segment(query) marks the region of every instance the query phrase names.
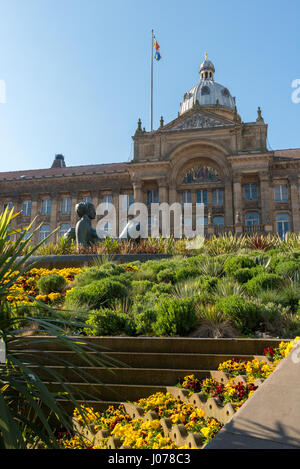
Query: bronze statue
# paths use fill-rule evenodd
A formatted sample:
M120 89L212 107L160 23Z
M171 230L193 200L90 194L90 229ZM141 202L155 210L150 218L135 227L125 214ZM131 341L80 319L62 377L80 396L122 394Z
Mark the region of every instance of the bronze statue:
M80 218L75 227L70 228L64 236L66 239L71 240L71 239L76 240L77 247L82 246L87 246L97 242L99 238L96 231L91 224L91 220L96 218L96 212L93 204L88 202L84 202L82 201L76 205L75 209L78 216Z
M88 246L93 244L108 237L112 237L109 233L105 231L97 230L92 227L91 220L96 219L96 211L93 204L89 202L82 201L76 205L75 209L80 221L76 222L76 226L71 228L65 233L64 238L70 241L75 239L76 243L78 249L81 246ZM129 230L134 224L132 220L127 223L122 232L119 239L130 239ZM140 228L139 224L137 224L135 229L139 230Z

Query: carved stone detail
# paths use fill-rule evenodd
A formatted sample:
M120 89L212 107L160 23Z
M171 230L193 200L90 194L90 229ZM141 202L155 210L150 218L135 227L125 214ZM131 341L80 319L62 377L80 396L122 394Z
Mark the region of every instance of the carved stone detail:
M223 122L215 120L215 119L205 116L200 113L196 113L181 122L169 130L173 131L178 130L182 130L200 128L204 128L223 127L227 125L223 123Z

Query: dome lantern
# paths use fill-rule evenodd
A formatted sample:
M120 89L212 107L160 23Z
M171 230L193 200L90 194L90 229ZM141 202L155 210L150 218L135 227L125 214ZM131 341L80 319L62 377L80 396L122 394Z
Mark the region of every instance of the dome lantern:
M200 76L201 80L213 80L214 78L215 68L212 62L207 59L208 55L209 54L205 53L205 59L200 66L199 71Z

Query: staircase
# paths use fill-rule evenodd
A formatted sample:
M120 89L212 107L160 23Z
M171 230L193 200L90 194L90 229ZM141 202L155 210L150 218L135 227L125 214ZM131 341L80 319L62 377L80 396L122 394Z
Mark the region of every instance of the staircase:
M277 347L280 341L275 339L201 339L197 338L109 337L90 337L78 338L92 346L103 347L103 352L91 352L89 357L103 357L110 363L107 367L86 363L78 354L65 348L54 338L43 338L43 343L38 337L33 341L31 336L29 345L15 350L15 352L24 363L28 363L32 360L41 365L31 366L32 372L40 377L52 392L63 392L63 385L53 379L49 373L53 372L58 373L71 388L72 393L79 401L99 411L103 410L110 405L118 405L122 402L131 401L146 397L157 392L166 392L166 386L175 386L181 377L192 374L201 379L211 376L210 372L218 368L219 363L234 358L243 358L249 360L262 355L265 347ZM61 399L71 413L73 409L62 394ZM72 365L66 366L64 360L68 361ZM84 373L89 373L88 379Z

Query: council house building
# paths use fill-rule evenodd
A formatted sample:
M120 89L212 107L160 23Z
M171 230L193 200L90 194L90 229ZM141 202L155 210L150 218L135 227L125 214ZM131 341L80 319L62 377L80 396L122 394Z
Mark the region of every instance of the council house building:
M68 229L76 224L75 205L82 200L89 200L97 207L100 202L113 202L118 216L119 202L128 206L133 202L143 202L149 206L153 203L193 203L193 212L190 222L194 229L197 202L205 205L204 219L206 235L228 232L239 233L271 233L300 232L299 191L300 161L300 148L270 151L267 147L267 127L259 107L255 122L243 122L237 110L235 99L228 89L215 81L215 66L206 56L199 70L200 82L184 94L177 117L173 121L166 123L161 119L159 128L150 132L143 129L140 119L133 139L135 151L131 162L75 166L67 166L63 155L56 155L51 168L0 173L0 197L1 209L13 206L22 213L13 222L17 228L26 227L36 216L38 224L42 224L39 232L35 236L35 243L44 238L59 225L58 236L62 236Z

